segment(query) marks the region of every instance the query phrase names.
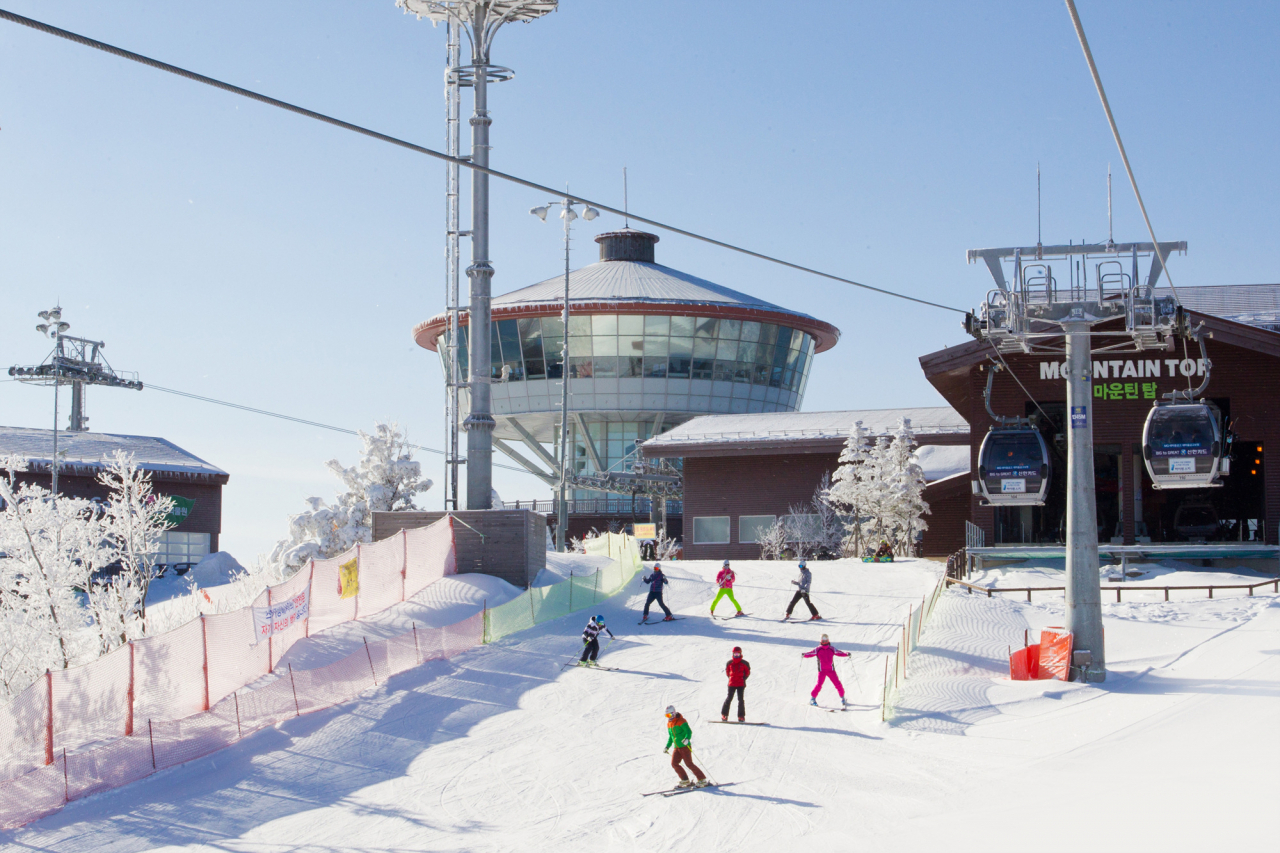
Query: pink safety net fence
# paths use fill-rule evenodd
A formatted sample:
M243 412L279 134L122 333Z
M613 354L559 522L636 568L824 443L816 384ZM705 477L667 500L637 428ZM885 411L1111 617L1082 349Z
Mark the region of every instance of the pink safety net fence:
M433 582L456 572L452 519L446 517L430 527L401 532L377 543L363 544L334 559L315 561L278 586L265 590L251 607L218 615L206 615L170 632L129 643L85 666L48 674L0 709L0 829L17 827L55 811L69 801L135 781L159 770L214 752L266 726L346 701L396 674L433 660L446 659L483 643L484 616L480 613L446 628L418 628L388 639L368 641L347 657L316 669L296 670L278 663L294 643L326 628L374 614L416 594ZM276 617L275 605L309 601L305 618ZM348 581L344 598L343 570L355 560L358 590ZM273 627L263 639L264 622Z

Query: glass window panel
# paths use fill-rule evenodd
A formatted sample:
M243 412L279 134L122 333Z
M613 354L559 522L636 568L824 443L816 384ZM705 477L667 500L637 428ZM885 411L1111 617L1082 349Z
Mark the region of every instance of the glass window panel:
M777 343L778 328L775 324L763 323L761 326L759 342L770 345Z
M569 353L571 357L576 356L585 356L591 354L591 346L592 340L590 337L576 336L569 337Z
M694 317L671 317L671 336L691 337L694 335L695 321Z
M713 359L694 357L692 364L692 378L696 379L711 380L713 375L714 363Z
M786 390L794 390L795 386L795 375L794 371L788 370L783 374L783 388Z
M782 367L776 365L770 368L769 383L770 386L776 388L780 388L782 383Z
M646 377L659 378L665 378L667 370L667 357L664 355L659 357L646 357L644 360L644 369Z
M716 360L713 378L718 381L732 381L736 363L737 362L729 361Z
M592 363L592 359L588 357L570 357L570 374L571 378L590 378L593 376Z
M497 322L498 334L501 339L505 353L509 353L507 357L514 357L514 354L519 352L519 343L520 337L518 323L516 320L503 320ZM509 343L513 347L509 351L507 348Z
M619 358L619 377L629 378L642 376L642 367L643 361L642 356L623 356Z
M524 379L524 369L521 360L517 359L503 361L503 367L510 368L507 379L510 381L520 381ZM501 372L499 372L499 377L501 376Z
M770 373L770 366L766 364L756 363L752 365L752 380L754 384L761 385L767 385Z
M669 316L663 315L650 315L645 317L645 323L644 332L646 336L655 335L665 336L669 334L670 328L670 320Z
M735 320L720 320L718 337L723 340L735 340L739 338L741 327L741 321Z
M571 314L569 321L569 330L570 336L589 336L592 332L592 316Z
M708 337L712 338L716 337L718 321L714 318L706 318L700 317L696 319L695 333L695 337Z
M560 316L554 317L545 317L541 318L542 332L544 339L551 338L558 338L563 337L563 322Z
M591 331L592 335L597 336L604 335L613 336L617 334L617 315L607 314L591 315Z
M546 378L551 379L561 379L563 374L562 367L562 361L557 353L555 359L546 361Z
M792 334L792 329L780 325L777 329L777 335L776 344L779 349L789 348Z
M637 335L620 335L618 339L618 351L620 355L641 355L643 352L643 336Z
M750 383L751 379L753 364L745 362L737 362L735 368L734 382Z
M526 361L543 359L541 325L538 318L520 319L518 323L522 354Z
M679 355L672 353L669 360L668 373L667 375L672 378L689 378L692 361L688 354L683 355Z
M618 340L616 336L608 335L597 335L592 337L592 354L598 356L616 356L618 351Z
M758 346L755 362L760 365L771 365L775 356L774 347L760 344Z
M800 356L799 350L794 349L787 350L787 359L786 366L788 370L795 370L797 367L798 360Z
M762 539L767 530L776 523L776 515L762 515L760 516L741 516L739 520L739 543L744 544L757 543Z
M618 319L618 335L642 335L644 332L645 319L643 315L620 315Z
M592 359L593 365L594 376L598 378L612 378L617 376L618 368L618 359L615 357L595 357Z
M738 347L738 342L731 340L718 340L716 354L717 360L724 360L729 361L736 360Z
M491 338L491 378L500 378L501 368L503 362L500 344L500 338L497 333L496 324Z
M644 339L644 356L651 357L657 356L665 358L668 354L668 338L664 336L660 337L651 337L647 335Z
M694 358L714 359L717 346L714 340L700 337L694 339L694 343L693 354Z
M808 361L805 353L803 351L797 355L796 371L801 373L805 372Z
M729 544L730 524L730 516L721 516L719 517L698 517L693 519L694 544Z
M539 379L544 378L545 374L544 361L531 359L525 361L526 373L528 379Z
M738 360L744 362L754 362L757 360L759 345L756 343L745 341L739 343L738 356Z
M741 340L746 341L760 341L761 324L753 321L743 321L741 331Z

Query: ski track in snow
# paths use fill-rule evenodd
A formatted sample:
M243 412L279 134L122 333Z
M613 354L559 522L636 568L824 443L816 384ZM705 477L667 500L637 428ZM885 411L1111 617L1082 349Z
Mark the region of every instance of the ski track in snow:
M684 850L774 851L824 843L832 849L1074 849L1081 836L1044 833L1045 810L1055 788L1078 792L1092 778L1123 807L1096 815L1088 826L1127 849L1266 849L1269 778L1278 757L1267 723L1280 723L1280 612L1273 597L1106 604L1109 678L1105 685L1007 681L1007 648L1063 620L1062 600L1027 602L948 591L922 635L891 724L880 723L879 700L886 656L892 653L908 610L934 585L942 566L928 561L815 563L814 600L827 621L781 623L795 569L788 563L735 561L737 598L752 617L723 621L707 619L718 561L668 563L667 605L687 619L641 627L634 625L647 591L640 580L610 601L461 655L404 673L355 701L258 732L232 748L78 802L29 827L0 835L0 850L125 853L143 850L271 851ZM289 653L296 664L321 664L369 634L445 624L472 613L481 599L506 593L447 579L404 606ZM675 704L693 725L695 763L722 786L671 798L639 796L676 782L663 748L666 704ZM851 656L836 663L852 709L832 715L807 706L817 666L801 656L824 633ZM769 726L715 726L727 690L723 669L733 645L742 645L753 672L747 688L747 718ZM592 612L603 612L618 637L601 657L619 673L560 667L581 653L580 629ZM1187 803L1188 796L1256 817L1210 833L1185 832L1188 819L1213 813ZM1217 794L1201 793L1200 777L1222 777L1228 767L1234 781ZM826 684L818 702L833 705L836 691Z

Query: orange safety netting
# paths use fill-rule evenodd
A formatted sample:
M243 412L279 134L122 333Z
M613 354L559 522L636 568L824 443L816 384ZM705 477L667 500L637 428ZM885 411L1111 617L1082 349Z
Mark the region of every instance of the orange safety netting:
M232 744L249 733L291 717L347 701L390 676L432 660L448 658L482 643L485 617L480 613L446 628L415 629L390 639L367 641L347 657L316 669L298 670L277 666L291 645L317 631L386 609L456 570L452 519L446 518L427 528L401 532L381 542L360 545L337 558L313 562L288 580L263 592L252 606L229 613L203 616L171 632L132 642L84 666L47 675L0 709L0 829L19 826L59 809L65 802L117 787ZM254 608L264 608L309 594L310 615L256 643ZM341 566L355 563L359 592L345 599L339 581Z

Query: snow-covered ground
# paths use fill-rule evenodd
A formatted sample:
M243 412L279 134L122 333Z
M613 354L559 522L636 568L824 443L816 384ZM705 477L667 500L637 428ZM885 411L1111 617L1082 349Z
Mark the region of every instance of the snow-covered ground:
M571 615L462 655L404 673L358 701L263 730L226 750L81 802L0 840L5 849L79 851L573 850L1077 850L1272 849L1272 786L1280 752L1272 733L1280 719L1280 612L1275 596L1106 604L1109 676L1105 685L1007 681L1005 655L1027 629L1062 624L1061 598L1033 602L953 592L944 595L910 665L893 724L880 723L878 701L884 668L906 614L936 582L941 565L922 560L882 564L815 562L814 599L827 621L779 623L795 570L786 563L735 562L745 619L710 620L706 611L718 562L671 563L670 601L685 620L639 627L640 582L599 607L617 636L602 658L621 672L560 668L578 653L585 612ZM675 778L663 753L666 704L675 704L692 722L696 761L725 787L666 798L638 795L670 786ZM815 666L799 657L824 632L853 657L839 666L854 711L831 714L806 706ZM747 692L748 718L771 723L757 728L715 724L724 694L723 668L733 645L743 646L754 670ZM490 590L461 591L475 576L441 580L396 621L462 613ZM819 700L831 708L837 699L828 686Z

